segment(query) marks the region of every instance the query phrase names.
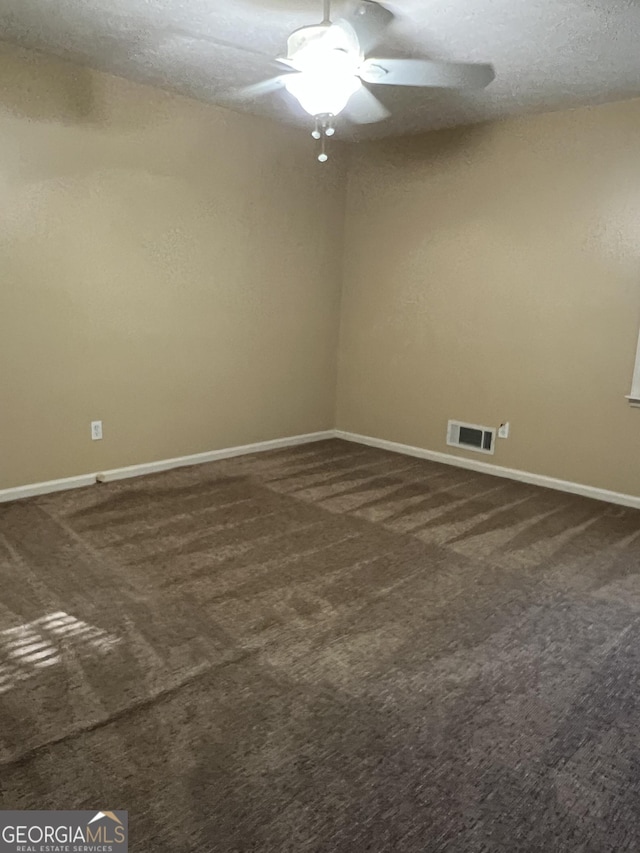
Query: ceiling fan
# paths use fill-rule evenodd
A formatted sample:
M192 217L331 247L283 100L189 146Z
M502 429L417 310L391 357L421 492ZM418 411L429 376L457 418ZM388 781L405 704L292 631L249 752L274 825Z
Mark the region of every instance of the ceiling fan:
M331 0L323 0L323 18L320 23L298 28L288 37L286 55L273 59L280 73L276 76L244 88L241 94L245 97L258 97L283 87L314 120L312 135L319 143L318 161L327 161L326 138L335 134L335 118L344 111L355 123L372 123L385 119L390 113L364 84L437 88L470 89L484 88L495 78L493 65L437 62L425 59L399 58L381 58L367 54L376 46L395 17L393 13L375 0L352 0L347 16L331 21Z

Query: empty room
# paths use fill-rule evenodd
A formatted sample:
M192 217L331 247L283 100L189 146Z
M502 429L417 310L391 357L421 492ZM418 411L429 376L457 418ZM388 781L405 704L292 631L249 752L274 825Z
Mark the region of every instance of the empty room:
M556 853L638 853L640 831L640 4L628 0L161 0L0 0L0 853Z

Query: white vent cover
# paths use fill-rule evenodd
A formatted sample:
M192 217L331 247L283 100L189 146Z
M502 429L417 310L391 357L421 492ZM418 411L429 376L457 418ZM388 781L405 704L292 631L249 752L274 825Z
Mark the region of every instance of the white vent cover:
M496 432L495 428L449 420L446 440L448 445L487 454L494 454L495 436Z

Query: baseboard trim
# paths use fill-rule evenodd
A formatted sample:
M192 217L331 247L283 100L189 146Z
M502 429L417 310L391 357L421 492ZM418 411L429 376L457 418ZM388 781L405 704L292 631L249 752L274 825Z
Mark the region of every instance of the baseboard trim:
M18 500L45 494L79 488L96 484L96 474L87 474L73 477L37 483L1 490L0 491L0 503Z
M0 490L0 503L86 486L93 485L97 482L109 482L163 471L193 465L244 455L306 444L335 437L335 430L326 430L313 433L292 436L212 451L108 470L101 472L22 486Z
M578 495L640 510L640 497L506 467L499 466L479 460L471 459L341 430L326 430L313 433L287 437L119 468L96 473L31 484L0 490L0 503L6 502L93 485L97 482L108 482L245 455L311 443L332 438L337 438L356 443L517 481Z
M516 469L507 468L482 461L430 450L340 430L334 430L335 437L349 441L411 456L526 483L582 496L623 506L640 509L640 497L607 490L583 484L563 480Z
M119 468L101 472L96 475L98 482L107 482L194 465L250 454L306 444L334 437L334 430L318 432L276 439L180 457Z

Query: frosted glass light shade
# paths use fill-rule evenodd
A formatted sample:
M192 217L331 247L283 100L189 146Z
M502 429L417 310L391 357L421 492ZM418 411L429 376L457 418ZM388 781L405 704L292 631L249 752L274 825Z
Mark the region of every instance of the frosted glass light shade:
M290 75L285 79L285 89L297 99L304 110L312 116L327 114L338 115L346 106L350 98L362 85L360 78L353 74L332 74L313 72L303 72Z

